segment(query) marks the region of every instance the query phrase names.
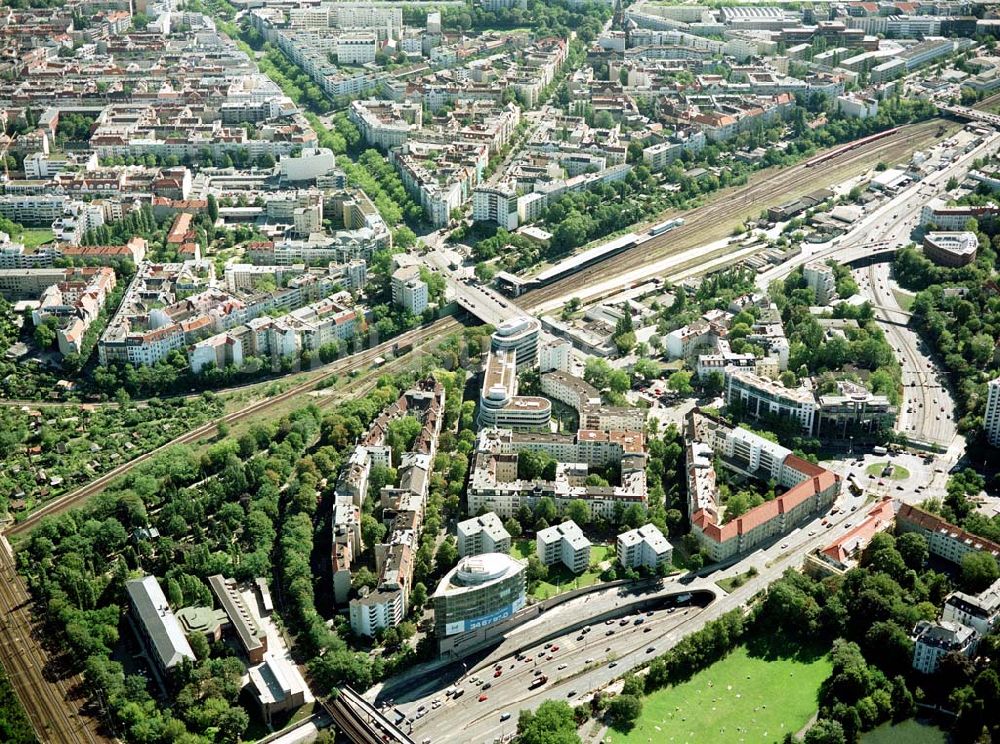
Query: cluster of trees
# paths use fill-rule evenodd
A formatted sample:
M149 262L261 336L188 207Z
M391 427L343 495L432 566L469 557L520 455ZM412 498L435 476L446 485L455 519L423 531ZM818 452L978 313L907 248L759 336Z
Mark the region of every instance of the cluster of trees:
M0 709L0 740L12 744L35 744L37 739L29 721L23 709L20 705L10 682L4 671L0 667Z
M534 711L527 709L522 710L519 716L517 727L518 740L523 744L580 744L581 740L577 732L577 720L573 709L566 701L546 700Z
M877 394L887 395L891 401L898 403L900 398L901 370L895 352L873 319L874 315L868 304L852 310L838 309L835 316L855 319L860 328L846 328L843 336L827 339L824 329L809 309L815 300L813 292L806 285L801 271L796 271L782 282L775 282L771 288L771 296L780 310L790 346L788 367L796 376L796 381L807 376L829 373L841 378L843 367L848 366L869 371L865 379L855 378Z
M179 691L172 709L155 704L142 677L128 674L111 658L119 644L119 619L125 607L124 581L144 572L160 577L172 608L213 603L205 579L216 572L242 580L263 576L271 579L282 619L296 638L296 651L307 660L316 685L324 693L345 682L364 690L389 670L413 661L413 650L405 647L388 662L350 649L345 632L332 630L317 607L317 589L327 577L317 576L312 566L329 554L329 544L317 544L316 534L329 535L329 529L316 529L329 512L335 477L344 457L370 423L415 378L413 373L401 378L383 377L372 392L323 414L312 405L276 420L255 424L237 437L222 437L200 455L186 446L174 447L137 468L81 509L44 521L30 536L18 564L45 613L52 637L66 649L74 667L85 670L90 693L103 704L128 741L236 741L246 728L246 715L234 706L243 669L221 646L196 642L197 663L182 669L172 682ZM435 464L425 518L426 530L416 557L418 582L433 579L435 539L447 516L455 516L468 459L448 454L458 441L449 431ZM460 383L457 375L438 373L449 392L444 424L452 426L460 414ZM426 601L426 584L417 585L412 602L419 607ZM135 537L139 528L155 528L161 536L156 540ZM384 641L395 646L413 632L409 626ZM363 522L367 539L373 539L372 527L385 529L370 517ZM438 554L438 571L451 562L446 549ZM398 431L400 447L412 440L412 432ZM126 408L117 415L142 416Z
M526 10L516 6L490 11L479 6L447 7L443 9L442 23L445 30L463 33L472 30L530 28L540 37L553 36L568 38L574 31L583 43L587 44L595 38L611 14L610 6L600 3L590 3L572 6L563 0L551 2L540 0L529 0ZM425 17L427 11L416 11ZM420 17L415 14L415 20Z
M94 125L95 117L86 115L79 113L70 112L64 113L59 117L56 135L57 140L64 141L64 140L85 141L89 140L91 127Z
M820 694L821 732L833 732L833 738L815 741L854 742L861 733L890 718L901 719L912 715L915 699L942 705L959 713L955 726L959 741L973 740L987 733L986 726L996 735L996 721L985 713L997 702L996 660L976 672L964 657L950 653L943 658L940 671L932 677L920 677L911 668L913 643L908 634L918 621L934 619L952 586L948 576L926 568L928 549L924 536L907 532L897 537L884 532L875 536L862 556L861 565L843 576L820 581L792 571L770 587L755 620L767 628L805 642L827 641L833 644L834 671L822 686ZM996 636L988 636L979 650L995 660Z
M288 58L276 47L267 41L263 46L264 54L256 59L260 70L276 83L295 103L314 113L321 114L331 108L331 101L309 75Z
M388 226L393 227L404 221L412 227L417 225L423 220L423 209L407 192L399 175L386 158L375 149L367 149L359 156L356 162L344 156L338 158L338 166L344 170L351 185L362 189L371 199Z
M42 499L54 497L80 483L158 446L187 429L218 417L222 411L222 402L210 393L194 399L149 400L140 405L132 404L126 396L119 396L117 407L83 408L40 408L43 416L41 425L34 429L29 414L19 408L4 406L0 412L0 451L4 452L7 466L0 476L0 513L5 512L9 500L20 494L30 510ZM47 480L39 483L36 475L43 471L48 478L60 477L64 480L60 486L51 486ZM36 445L42 450L35 455L28 450ZM97 444L101 449L92 452L91 444Z
M996 338L1000 337L1000 308L994 290L996 277L995 268L997 255L993 241L1000 242L1000 226L988 224L994 239L971 223L969 227L980 233L980 248L976 263L960 268L947 268L934 265L913 248L899 250L893 267L896 277L902 285L919 291L911 307L914 323L921 334L934 348L948 373L960 412L959 429L972 432L981 430L986 398L986 382L997 374L998 364L994 354ZM945 291L957 287L957 292Z
M338 112L331 117L334 125L333 129L328 128L316 114L311 112L305 112L306 117L317 134L319 146L329 148L336 154L356 151L362 142L360 131L349 119L344 112Z
M149 239L160 227L149 205L143 205L140 209L131 211L121 220L104 224L86 231L81 241L83 245L89 246L98 245L121 245L126 243L132 238L137 236Z

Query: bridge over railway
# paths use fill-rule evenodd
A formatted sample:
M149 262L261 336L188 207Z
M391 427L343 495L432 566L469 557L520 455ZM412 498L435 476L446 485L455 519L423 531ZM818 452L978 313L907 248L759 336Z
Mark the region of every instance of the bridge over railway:
M321 702L324 708L334 721L336 728L355 744L414 744L414 741L383 714L347 685L340 689L338 694Z

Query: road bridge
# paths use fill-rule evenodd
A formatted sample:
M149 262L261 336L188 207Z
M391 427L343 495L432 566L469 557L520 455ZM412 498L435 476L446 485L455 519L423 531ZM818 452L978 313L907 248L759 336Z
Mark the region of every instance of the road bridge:
M968 107L956 105L945 105L943 106L938 106L939 111L959 119L967 121L974 121L993 126L1000 127L1000 115Z

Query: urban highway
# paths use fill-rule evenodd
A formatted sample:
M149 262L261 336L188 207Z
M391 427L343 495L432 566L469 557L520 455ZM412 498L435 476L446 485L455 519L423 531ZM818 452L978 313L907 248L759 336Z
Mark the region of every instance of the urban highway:
M588 598L580 611L559 619L554 610L531 622L547 625L547 639L523 650L527 663L506 650L510 642L476 666L480 669L457 677L443 672L411 685L395 685L390 679L377 702L393 697L396 708L413 719L411 737L417 742L485 744L514 731L520 709L535 708L547 698L579 703L627 672L645 664L714 619L731 610L746 606L750 599L791 568L799 567L808 552L824 547L863 518L866 495L855 497L845 487L836 505L837 513L817 518L774 543L743 558L737 564L711 574L709 581L745 573L753 566L758 573L728 595L717 587L719 598L703 609L657 610L637 628L633 622L641 615L622 605L618 611L632 619L627 625L592 623L590 632L581 636L579 624L596 615L597 603ZM685 586L675 577L635 598L646 598L665 591L676 592L705 585L703 579ZM528 689L537 667L550 679L538 689ZM460 699L450 700L445 689L452 684L465 690ZM493 678L495 664L502 668L501 676ZM559 648L556 652L544 647L549 641ZM617 589L608 589L609 597L617 596ZM481 680L480 686L471 681L474 676ZM484 683L491 686L483 692Z

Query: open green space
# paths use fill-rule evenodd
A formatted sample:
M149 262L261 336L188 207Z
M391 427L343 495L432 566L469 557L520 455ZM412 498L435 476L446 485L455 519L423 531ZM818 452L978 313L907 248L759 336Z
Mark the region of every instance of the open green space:
M913 719L909 719L895 724L891 723L886 723L869 732L862 734L860 740L862 744L896 744L904 740L908 744L946 744L950 738L945 732L936 726Z
M54 233L49 229L42 228L40 229L26 229L21 233L11 237L15 242L19 242L25 245L26 249L32 249L54 240Z
M606 742L617 744L645 744L650 741L698 744L781 741L787 732L795 733L805 726L818 707L817 696L820 685L832 672L832 663L827 655L803 654L786 658L765 658L742 645L720 661L695 675L685 683L660 690L644 698L642 717L628 733L612 729L605 738Z
M719 580L715 583L728 593L741 586L749 579L757 575L757 569L753 568L745 572Z
M896 289L892 289L893 296L901 309L908 312L912 306L916 298L916 294L901 291Z
M882 462L878 462L870 465L866 468L866 474L878 477L883 477L883 472L886 465L892 465L892 472L889 479L898 481L906 479L910 477L910 473L906 468L892 463Z
M556 564L548 567L548 577L546 581L541 581L530 595L537 599L547 599L569 590L590 586L599 582L603 569L594 568L604 561L614 557L614 551L611 547L603 545L594 545L591 550L590 568L578 576L561 564ZM525 560L530 556L535 554L535 541L531 539L512 540L511 555L519 560Z

